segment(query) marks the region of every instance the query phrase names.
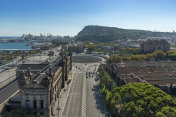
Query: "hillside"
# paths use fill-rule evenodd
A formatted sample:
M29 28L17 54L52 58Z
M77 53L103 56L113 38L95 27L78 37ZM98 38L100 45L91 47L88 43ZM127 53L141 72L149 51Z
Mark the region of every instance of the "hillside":
M77 40L83 41L87 40L85 41L98 42L107 42L111 41L124 39L128 38L133 39L139 39L144 38L148 36L154 37L171 36L173 35L173 33L165 32L155 32L142 30L138 30L124 29L112 27L97 26L93 26L94 25L90 26L85 26L82 31L79 32L77 36Z

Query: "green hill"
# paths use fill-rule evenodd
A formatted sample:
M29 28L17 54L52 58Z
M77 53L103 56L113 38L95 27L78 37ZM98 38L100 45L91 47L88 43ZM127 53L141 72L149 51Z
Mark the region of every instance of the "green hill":
M76 39L82 41L99 42L108 42L116 40L127 39L125 38L136 39L140 39L144 38L148 36L155 37L171 36L174 34L170 32L156 32L141 30L124 29L112 27L99 26L95 26L93 25L91 26L85 26L82 31L79 32Z

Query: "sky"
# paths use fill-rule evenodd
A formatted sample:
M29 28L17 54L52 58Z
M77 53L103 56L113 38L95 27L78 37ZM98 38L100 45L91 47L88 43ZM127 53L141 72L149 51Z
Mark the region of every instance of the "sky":
M67 35L74 36L86 26L89 25L97 25L130 29L138 29L154 31L171 32L176 29L176 0L0 0L0 36L20 36L23 34L28 34L30 33L36 35L42 34L46 34L50 33L54 35L60 35L62 36Z

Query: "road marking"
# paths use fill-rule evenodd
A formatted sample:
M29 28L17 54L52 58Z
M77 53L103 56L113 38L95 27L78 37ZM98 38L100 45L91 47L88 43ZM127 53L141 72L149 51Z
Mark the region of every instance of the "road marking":
M85 74L85 70L87 67L86 65L83 71L84 75L83 76L83 84L82 97L82 117L86 117L86 81Z
M72 93L72 95L79 95L81 93Z

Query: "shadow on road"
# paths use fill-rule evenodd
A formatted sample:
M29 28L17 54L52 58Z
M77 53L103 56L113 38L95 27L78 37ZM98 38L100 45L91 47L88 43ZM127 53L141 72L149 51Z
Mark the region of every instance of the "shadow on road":
M104 99L103 101L102 96L100 90L100 86L98 85L94 85L93 92L94 90L94 96L96 100L96 108L101 112L99 113L105 114L106 111L105 106Z

